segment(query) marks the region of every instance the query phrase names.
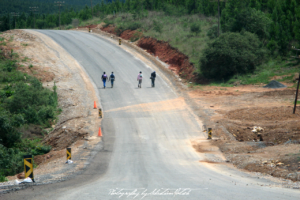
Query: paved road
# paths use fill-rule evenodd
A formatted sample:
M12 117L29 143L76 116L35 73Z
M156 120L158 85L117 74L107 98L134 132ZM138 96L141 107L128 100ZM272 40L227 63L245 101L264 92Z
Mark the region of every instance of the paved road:
M205 136L201 133L201 122L197 121L194 116L189 110L183 99L175 93L170 85L158 75L155 88L150 87L150 74L153 70L118 46L91 34L73 31L38 31L49 36L69 52L85 69L97 87L101 98L101 103L104 110L104 118L102 123L104 138L104 150L95 156L95 160L84 174L70 181L46 186L35 187L34 195L30 190L20 191L16 195L9 196L12 198L17 196L30 199L68 199L72 200L87 199L135 199L184 199L281 199L300 199L300 192L295 190L261 186L270 183L266 180L251 178L243 173L220 166L218 172L198 161L204 158L191 147L189 140ZM104 71L108 73L112 71L116 74L115 87L103 89L100 76ZM145 79L142 88L138 88L136 78L139 71L143 72ZM174 189L179 193L173 196Z

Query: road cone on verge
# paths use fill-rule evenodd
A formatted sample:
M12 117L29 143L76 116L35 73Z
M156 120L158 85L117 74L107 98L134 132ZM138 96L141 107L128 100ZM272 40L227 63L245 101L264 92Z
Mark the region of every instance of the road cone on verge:
M98 133L98 136L101 137L102 137L101 128L100 126Z
M94 109L97 109L96 101L94 101Z

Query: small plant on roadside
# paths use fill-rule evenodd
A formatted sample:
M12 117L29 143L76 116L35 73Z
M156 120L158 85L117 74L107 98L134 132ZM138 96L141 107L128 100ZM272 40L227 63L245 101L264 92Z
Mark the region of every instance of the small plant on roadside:
M162 24L158 22L155 20L153 22L153 28L156 32L161 33L162 33Z
M130 39L131 42L134 42L140 39L141 34L142 36L141 32L137 31L136 31Z
M193 23L190 28L190 30L193 34L194 32L196 36L201 32L201 29L199 24Z
M215 24L208 30L207 35L210 39L212 39L217 38L218 34L218 26L219 25Z
M0 182L7 182L8 180L4 175L0 174Z
M26 46L25 47L29 45L26 43L22 43L22 46Z
M9 42L12 42L14 38L14 36L10 36Z
M22 62L26 62L30 59L28 57L24 57L22 61Z
M72 29L73 29L73 26L71 25L70 25L66 26L66 28L67 30Z
M29 69L33 68L33 65L31 63L29 66Z

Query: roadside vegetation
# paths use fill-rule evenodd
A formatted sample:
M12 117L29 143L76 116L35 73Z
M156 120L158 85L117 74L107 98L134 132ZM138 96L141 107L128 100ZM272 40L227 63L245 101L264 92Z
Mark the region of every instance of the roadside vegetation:
M50 151L51 147L42 143L42 137L38 137L33 135L28 134L28 129L32 126L37 126L43 129L49 128L59 113L57 107L57 99L56 86L53 87L53 91L42 87L42 83L34 77L28 75L17 70L19 66L18 65L19 56L11 50L10 55L6 56L2 50L7 41L0 35L0 118L0 181L6 181L5 176L14 175L23 171L24 170L23 159L23 155L39 155L47 153ZM46 131L39 133L42 135L47 133Z

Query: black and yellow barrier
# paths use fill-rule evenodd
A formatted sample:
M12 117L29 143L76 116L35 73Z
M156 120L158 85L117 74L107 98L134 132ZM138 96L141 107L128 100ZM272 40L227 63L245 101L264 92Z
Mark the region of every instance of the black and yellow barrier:
M121 45L121 39L119 39L119 45Z
M99 117L102 118L102 109L100 107L99 112Z
M208 128L208 138L206 139L212 139L212 128Z
M67 154L67 161L70 160L71 160L71 148L67 148L66 150Z
M91 32L91 28L89 26L89 32Z
M33 162L32 155L26 155L22 158L24 158L24 168L25 178L30 177L34 183L35 181L34 182L33 169Z

